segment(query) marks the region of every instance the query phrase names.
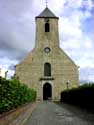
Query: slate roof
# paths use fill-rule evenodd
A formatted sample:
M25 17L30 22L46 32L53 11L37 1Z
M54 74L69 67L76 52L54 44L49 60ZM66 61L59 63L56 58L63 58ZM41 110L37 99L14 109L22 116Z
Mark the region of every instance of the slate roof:
M56 17L54 13L52 12L51 11L47 6L38 16L35 17L38 18L57 18L58 19L58 17Z

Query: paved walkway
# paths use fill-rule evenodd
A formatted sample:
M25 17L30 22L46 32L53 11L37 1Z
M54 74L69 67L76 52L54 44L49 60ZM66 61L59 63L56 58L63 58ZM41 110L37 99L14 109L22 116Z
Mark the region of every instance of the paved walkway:
M42 101L44 102L40 102L37 107L32 113L29 117L25 125L94 125L94 114L90 114L84 111L78 110L77 108L64 104L61 105L57 103L54 103L50 101Z

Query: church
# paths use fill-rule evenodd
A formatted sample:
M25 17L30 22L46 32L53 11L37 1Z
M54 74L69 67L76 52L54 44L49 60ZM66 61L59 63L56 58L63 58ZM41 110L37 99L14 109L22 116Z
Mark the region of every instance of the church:
M72 88L77 87L79 82L78 77L78 67L70 57L60 48L59 42L59 38L58 23L59 19L47 6L39 15L35 17L36 24L35 45L34 49L15 67L15 76L17 79L18 77L20 81L25 84L37 91L37 99L40 100L58 100L60 99L60 95L62 91L68 89Z

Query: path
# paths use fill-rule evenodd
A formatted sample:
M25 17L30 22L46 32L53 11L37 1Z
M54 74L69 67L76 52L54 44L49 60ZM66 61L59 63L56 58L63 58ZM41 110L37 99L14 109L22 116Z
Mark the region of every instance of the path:
M42 101L44 102L40 102L36 109L35 109L29 117L25 125L94 125L94 114L89 114L85 112L80 111L82 110L77 110L77 109L73 107L68 105L62 104L62 106L58 104L54 103L50 101Z

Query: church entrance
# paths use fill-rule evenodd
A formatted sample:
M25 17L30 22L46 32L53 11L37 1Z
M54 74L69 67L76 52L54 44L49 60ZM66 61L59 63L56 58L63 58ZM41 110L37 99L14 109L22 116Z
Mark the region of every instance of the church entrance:
M52 87L49 83L45 83L43 87L43 100L50 100L52 97Z

